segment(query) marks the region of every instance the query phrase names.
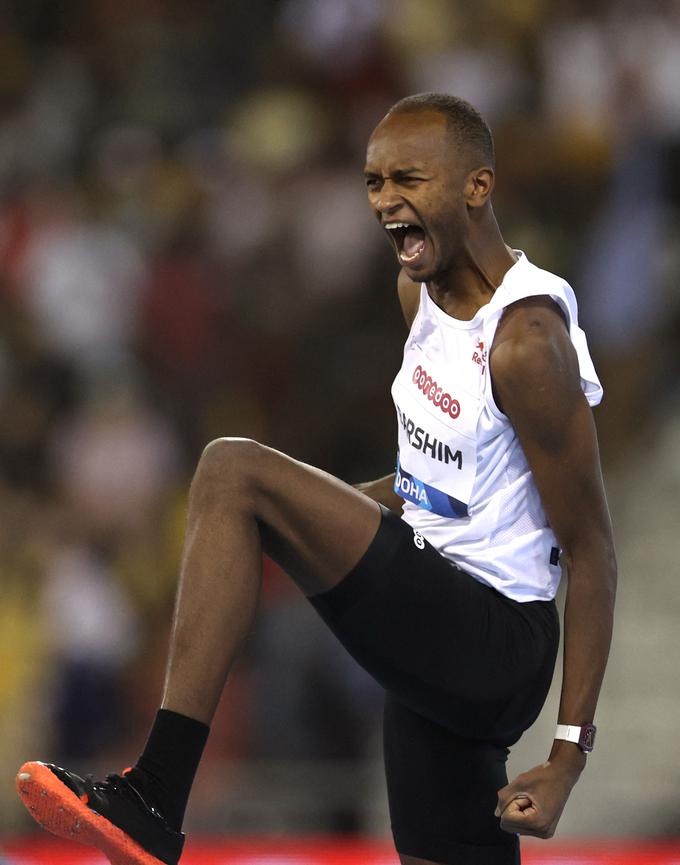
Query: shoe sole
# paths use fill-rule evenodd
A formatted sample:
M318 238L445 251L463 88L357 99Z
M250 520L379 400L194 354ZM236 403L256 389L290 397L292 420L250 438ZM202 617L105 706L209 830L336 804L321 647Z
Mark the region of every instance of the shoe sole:
M124 831L90 808L68 787L59 780L45 764L38 762L28 762L21 767L16 778L16 785L19 796L37 823L54 835L99 849L113 865L165 865L162 861L148 853Z

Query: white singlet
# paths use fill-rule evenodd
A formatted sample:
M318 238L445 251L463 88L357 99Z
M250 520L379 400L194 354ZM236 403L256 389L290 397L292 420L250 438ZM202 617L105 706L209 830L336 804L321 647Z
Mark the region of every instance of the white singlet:
M585 334L578 326L577 305L573 290L564 280L531 264L519 250L518 261L510 268L488 304L480 308L471 321L457 320L445 313L430 298L424 283L421 287L420 305L405 345L403 363L391 389L398 416L399 450L394 490L404 499L403 519L460 568L509 597L519 601L550 600L555 596L560 578L557 541L548 524L527 460L508 418L495 406L488 367L488 353L504 308L526 296L550 296L563 310L579 363L582 389L591 407L602 399L602 389L588 351Z

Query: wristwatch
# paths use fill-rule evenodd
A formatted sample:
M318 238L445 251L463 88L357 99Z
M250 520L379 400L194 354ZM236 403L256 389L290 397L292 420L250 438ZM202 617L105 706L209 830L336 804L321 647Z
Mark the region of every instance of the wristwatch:
M596 727L592 724L587 724L582 726L578 726L558 724L554 738L556 739L569 741L577 744L583 752L588 753L593 750L596 732Z

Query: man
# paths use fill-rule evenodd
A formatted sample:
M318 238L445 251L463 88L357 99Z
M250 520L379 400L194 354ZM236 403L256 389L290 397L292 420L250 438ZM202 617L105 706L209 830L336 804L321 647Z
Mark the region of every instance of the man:
M17 788L38 821L53 832L99 846L116 865L177 863L182 847L181 823L194 774L230 668L256 614L263 549L285 568L352 654L386 688L385 755L392 826L402 863L505 865L520 861L517 833L550 837L592 746L594 713L610 644L615 583L615 560L590 406L602 396L568 285L503 244L490 201L495 178L491 133L475 109L460 99L425 93L396 103L369 140L365 173L369 204L392 241L401 269L397 288L410 333L393 390L399 420L399 459L395 475L355 489L326 474L249 440L221 439L206 447L191 487L186 541L162 705L139 763L125 773L94 784L60 768L30 762L20 769ZM556 738L547 761L506 784L506 751L538 715L552 677L559 631L553 598L559 581L559 556L568 573L563 683Z

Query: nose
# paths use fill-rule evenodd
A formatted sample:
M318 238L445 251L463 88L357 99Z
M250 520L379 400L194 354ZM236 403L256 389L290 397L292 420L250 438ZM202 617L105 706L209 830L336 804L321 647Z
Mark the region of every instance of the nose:
M379 213L387 215L394 213L401 206L403 202L401 197L395 189L393 184L387 179L373 197L373 204L375 208Z
M393 213L400 208L403 202L401 197L389 182L384 184L381 190L376 196L374 204L376 210L383 214L387 215Z

